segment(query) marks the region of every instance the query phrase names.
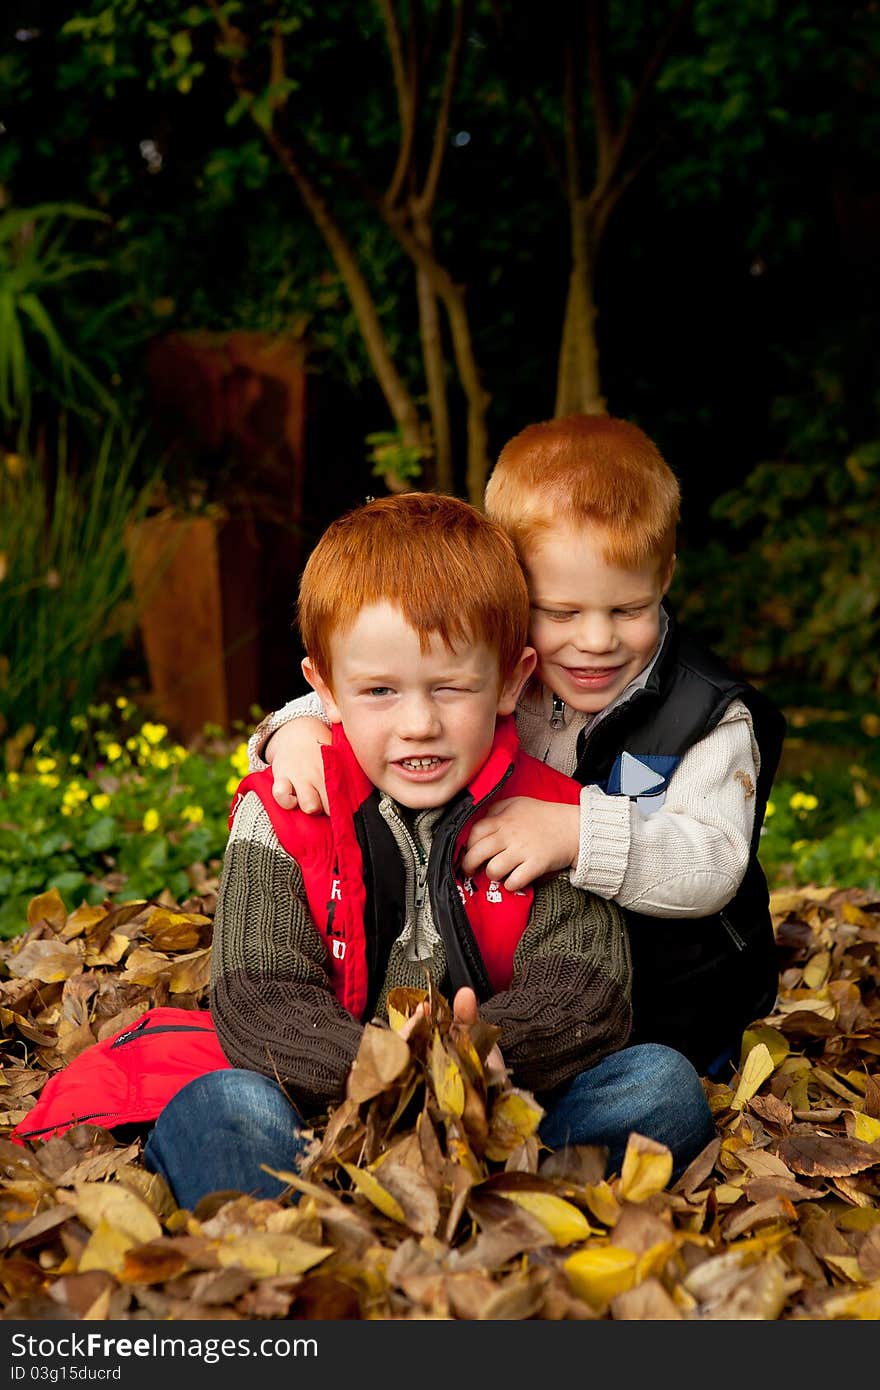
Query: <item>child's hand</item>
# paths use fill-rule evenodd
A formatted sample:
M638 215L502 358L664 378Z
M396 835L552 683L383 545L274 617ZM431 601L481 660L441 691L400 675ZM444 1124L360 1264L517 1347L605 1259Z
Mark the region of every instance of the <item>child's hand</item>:
M464 873L471 875L482 866L487 874L511 891L523 889L543 874L571 868L577 863L580 839L580 809L578 805L560 805L524 796L495 802L485 816L476 822L471 831L461 863Z
M321 754L321 745L331 742L331 729L320 720L307 715L291 720L277 729L269 740L264 751L264 759L271 764L273 772L273 797L284 810L298 807L308 814L328 811L328 807Z

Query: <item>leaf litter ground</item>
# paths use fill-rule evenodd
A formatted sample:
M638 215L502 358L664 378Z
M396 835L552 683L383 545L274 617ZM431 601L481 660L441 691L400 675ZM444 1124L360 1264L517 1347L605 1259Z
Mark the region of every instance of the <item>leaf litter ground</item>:
M505 1080L488 1082L483 1065L496 1035L490 1028L458 1029L442 996L406 1043L395 1031L425 995L396 990L389 1027L368 1026L350 1077L347 1098L314 1126L306 1161L277 1202L215 1193L191 1212L178 1209L165 1184L141 1163L142 1143L84 1124L44 1143L19 1145L7 1137L57 1068L155 1005L206 1007L215 895L211 884L189 902L82 906L70 915L55 891L32 900L27 932L0 947L0 1316L4 1319L405 1319L832 1320L880 1318L880 900L858 889L784 889L771 897L782 981L775 1012L747 1030L740 1065L727 1084L704 1082L718 1134L673 1186L669 1151L641 1135L631 1136L621 1173L607 1172L604 1151L584 1146L550 1154L534 1138L541 1111L534 1097Z

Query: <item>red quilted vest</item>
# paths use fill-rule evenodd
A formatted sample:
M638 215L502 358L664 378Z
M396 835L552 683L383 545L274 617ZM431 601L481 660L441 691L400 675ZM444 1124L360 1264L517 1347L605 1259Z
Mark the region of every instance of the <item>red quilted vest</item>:
M367 944L365 930L366 892L363 859L355 827L355 815L374 789L357 762L340 724L332 730L332 743L322 750L330 816L282 810L272 797L272 769L250 774L239 784L230 813L230 826L246 792L258 794L282 846L300 865L312 917L327 946L327 966L337 998L355 1017L362 1018L368 1002ZM471 930L494 992L507 988L511 981L514 952L527 924L533 901L532 887L513 893L480 870L469 879L456 867L471 829L472 816L459 831L450 869ZM521 751L513 717L499 719L492 751L468 788L475 812L487 800L523 796L576 805L581 790L578 784ZM435 916L443 907L434 903Z

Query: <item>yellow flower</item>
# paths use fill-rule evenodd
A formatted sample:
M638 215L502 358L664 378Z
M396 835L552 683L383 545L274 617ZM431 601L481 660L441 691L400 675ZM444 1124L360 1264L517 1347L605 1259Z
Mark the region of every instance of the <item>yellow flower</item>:
M248 757L247 742L241 742L230 756L230 761L234 769L239 775L240 778L246 776L250 770Z
M797 792L791 796L789 803L790 807L795 810L810 811L816 809L819 803L817 797L811 793Z
M129 708L129 702L125 696L118 696L115 702L116 708L123 711Z
M100 812L104 810L110 803L110 796L105 793L95 793L91 799L91 803L94 809Z
M56 760L51 757L41 757L36 760L36 769L39 774L51 773L56 767Z
M765 820L770 818L776 813L776 806L772 801L768 801L766 806L765 815Z
M7 779L9 786L14 787L18 785L20 781L20 776L18 772L10 771L7 775Z
M177 744L172 747L171 754L176 762L181 763L186 760L189 755L187 749L179 744Z
M76 754L72 754L69 759L71 766L79 766L82 762L80 755Z
M230 777L225 785L226 794L232 795L237 791L240 779L236 776Z
M123 750L121 746L118 742L112 741L106 746L106 756L108 761L112 763L116 761L122 756Z
M40 784L53 789L59 787L60 779L57 775L49 773L45 773L38 776L37 780Z
M167 726L159 723L154 723L147 721L142 727L141 733L149 744L155 745L161 742L166 736L168 732Z
M159 827L160 818L158 812L151 807L144 815L142 822L142 826L145 832L150 833Z
M152 767L158 770L166 770L171 764L171 756L165 749L156 749L152 756L151 763Z
M187 822L197 824L203 821L204 817L204 811L202 807L197 805L186 805L181 812L181 819Z

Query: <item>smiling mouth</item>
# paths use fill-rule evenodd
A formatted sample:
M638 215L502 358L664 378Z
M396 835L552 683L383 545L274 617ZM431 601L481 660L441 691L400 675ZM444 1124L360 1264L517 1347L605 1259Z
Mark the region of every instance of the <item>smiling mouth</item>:
M430 756L405 758L398 760L398 765L410 771L428 771L440 766L449 760L432 755Z

